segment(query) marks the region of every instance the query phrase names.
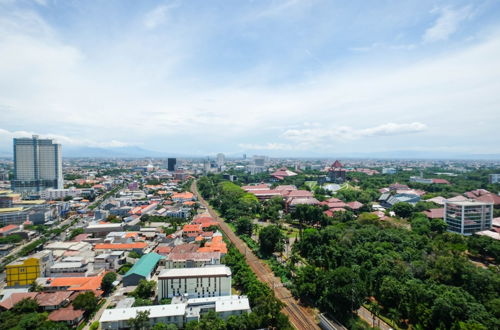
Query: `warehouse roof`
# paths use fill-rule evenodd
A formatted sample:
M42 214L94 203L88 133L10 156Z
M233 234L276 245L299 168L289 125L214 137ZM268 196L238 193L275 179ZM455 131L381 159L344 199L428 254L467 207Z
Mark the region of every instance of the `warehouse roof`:
M137 274L146 277L151 274L156 265L163 256L153 252L143 255L124 276L125 277L133 274Z

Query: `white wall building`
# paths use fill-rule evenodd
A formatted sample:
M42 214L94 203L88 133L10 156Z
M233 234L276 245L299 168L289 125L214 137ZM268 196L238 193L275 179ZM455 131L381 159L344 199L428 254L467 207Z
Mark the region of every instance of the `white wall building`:
M487 203L474 200L458 201L454 201L446 200L444 206L444 220L448 226L448 231L458 233L464 235L471 235L479 231L491 229L493 216L493 203Z
M42 199L49 200L63 199L69 196L74 197L79 197L82 193L81 189L72 188L66 189L58 189L50 188L41 192L40 196Z
M135 317L139 311L149 311L149 323L151 327L158 323L170 324L174 324L179 328L183 328L185 323L192 321L198 321L203 314L211 310L215 311L220 317L226 319L232 315L240 315L251 312L248 298L245 296L225 296L219 297L188 299L181 298L172 300L172 304L138 307L122 308L106 309L103 313L100 319L101 329L129 329L128 320Z
M181 268L167 269L161 272L158 277L158 300L165 298L171 298L175 296L181 296L186 294L191 298L213 297L220 296L226 296L231 294L231 271L229 267L222 265L210 266L198 268Z

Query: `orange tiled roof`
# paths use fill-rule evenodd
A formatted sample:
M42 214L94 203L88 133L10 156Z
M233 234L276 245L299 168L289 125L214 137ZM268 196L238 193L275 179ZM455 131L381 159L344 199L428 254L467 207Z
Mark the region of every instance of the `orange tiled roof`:
M178 198L187 199L191 199L195 196L190 192L184 192L182 193L176 193L172 195L172 199Z
M103 276L97 276L93 277L65 277L53 278L50 284L51 287L68 287L68 290L73 291L97 291L101 285L102 280Z
M0 233L1 233L11 230L18 228L18 226L16 225L11 224L9 225L8 225L4 227L0 228Z
M183 231L186 232L200 232L202 231L201 226L202 225L196 224L188 224L183 226Z

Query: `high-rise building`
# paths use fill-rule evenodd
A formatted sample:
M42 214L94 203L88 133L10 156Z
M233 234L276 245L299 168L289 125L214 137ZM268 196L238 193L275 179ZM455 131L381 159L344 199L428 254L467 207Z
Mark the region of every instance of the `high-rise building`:
M448 226L448 231L458 233L464 235L471 235L479 231L487 230L492 227L493 209L493 203L487 203L474 200L455 201L445 200L444 219Z
M48 188L63 189L62 161L61 145L53 142L51 139L40 139L36 134L31 138L14 138L13 142L14 152L14 178L11 183L13 191L22 192L39 192Z
M167 167L168 171L172 171L172 172L176 170L176 158L168 158L167 163Z
M217 166L220 167L224 165L225 163L225 155L223 153L219 153L218 155L217 153Z

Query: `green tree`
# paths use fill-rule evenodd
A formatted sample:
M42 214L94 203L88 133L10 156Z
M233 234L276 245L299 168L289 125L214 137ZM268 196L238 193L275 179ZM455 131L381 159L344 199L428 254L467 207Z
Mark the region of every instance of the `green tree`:
M91 313L97 308L98 300L94 293L90 291L88 292L82 293L77 296L73 302L73 307L76 309L84 310L86 314L90 314Z
M282 252L284 248L285 237L281 231L278 226L273 225L268 226L260 230L259 237L260 249L263 254L269 255L275 252Z
M360 307L364 300L367 294L364 284L358 274L350 268L344 267L340 267L327 272L325 276L322 285L324 292L320 299L319 305L342 319L348 318L352 312Z
M238 219L235 224L236 228L238 234L242 235L242 234L250 236L252 235L253 228L253 224L251 219L246 216L245 216L238 218Z
M14 305L11 311L16 314L23 314L36 312L39 308L39 307L38 303L34 300L29 298L25 298L20 301Z
M147 309L146 311L139 311L137 312L135 317L128 320L127 323L131 329L136 330L143 330L148 329L150 328L149 317L150 313Z
M113 272L109 272L105 274L102 280L101 287L105 294L109 294L112 291L113 287L113 282L116 281L117 277L117 274Z
M131 295L137 298L147 299L151 297L152 296L154 292L154 288L156 287L156 282L154 281L140 280L138 285Z
M400 202L393 205L392 209L396 214L398 216L402 218L410 218L414 211L414 209L413 205L405 202Z

